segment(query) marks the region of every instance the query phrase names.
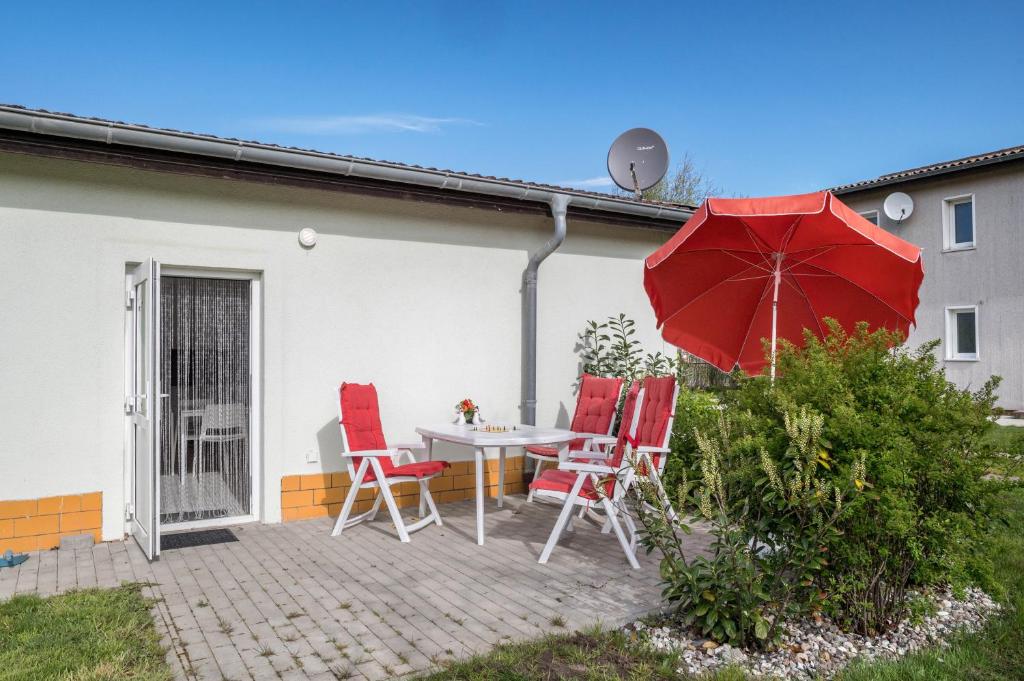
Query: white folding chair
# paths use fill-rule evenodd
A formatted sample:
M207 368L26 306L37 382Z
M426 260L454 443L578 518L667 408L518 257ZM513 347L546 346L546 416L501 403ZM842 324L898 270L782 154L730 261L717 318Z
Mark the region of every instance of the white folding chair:
M423 443L395 445L389 448L383 435L376 389L373 385L342 383L338 390L339 418L343 447L342 454L351 479L351 486L331 535L338 536L345 529L365 520L374 520L382 501L386 504L401 541L410 542L409 535L433 522L440 526L442 521L429 490L429 480L442 473L449 463L437 460L417 462L411 450L424 448ZM407 526L402 518L390 487L404 482L415 482L419 484L420 493L430 510L430 514ZM372 489L378 492L370 510L353 517L351 512L360 489ZM409 463L398 464L403 457Z

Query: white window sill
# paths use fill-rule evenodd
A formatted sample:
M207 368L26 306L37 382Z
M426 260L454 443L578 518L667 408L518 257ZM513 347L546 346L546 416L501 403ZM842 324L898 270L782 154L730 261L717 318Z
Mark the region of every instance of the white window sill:
M943 361L950 362L979 362L981 358L975 357L948 357Z
M973 244L969 245L948 247L942 249L942 253L947 253L965 251L969 251L976 250L976 245Z

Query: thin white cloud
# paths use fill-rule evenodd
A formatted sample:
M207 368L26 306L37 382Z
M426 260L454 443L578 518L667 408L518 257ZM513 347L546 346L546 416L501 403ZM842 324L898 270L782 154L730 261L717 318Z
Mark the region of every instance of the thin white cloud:
M358 134L384 132L402 132L437 133L446 127L464 125L481 126L479 122L469 119L453 117L433 117L410 114L371 114L369 115L339 115L282 117L264 119L256 122L261 127L282 132L325 135L346 134Z
M595 188L610 187L614 185L613 180L607 176L599 176L590 178L573 180L567 180L556 183L562 186L581 188Z

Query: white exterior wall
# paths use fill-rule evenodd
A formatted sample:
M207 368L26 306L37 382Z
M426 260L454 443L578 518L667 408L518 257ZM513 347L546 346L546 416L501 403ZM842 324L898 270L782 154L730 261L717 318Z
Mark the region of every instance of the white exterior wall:
M529 253L551 235L551 218L321 191L273 187L18 155L0 156L0 500L103 491L103 538L116 539L125 533L124 385L124 274L126 264L152 257L167 265L260 271L263 284L263 406L262 519L279 521L281 476L342 470L334 390L341 380L376 383L387 437L404 440L414 436L414 426L449 419L457 399L473 397L489 420L518 421L521 395L521 275ZM538 423L566 425L574 404L572 389L578 369L574 340L587 319L625 312L638 320L639 336L649 350L664 349L642 287L642 259L668 237L667 233L584 223L570 217L567 242L540 267ZM319 231L319 245L307 252L297 242L297 231L305 226ZM436 455L462 459L470 452L439 449ZM317 452L319 463L306 463L309 451Z
M930 179L924 179L838 196L848 205L859 212L878 210L880 226L922 248L925 277L921 289L916 328L909 334L908 343L912 348L928 340L942 339L937 354L950 379L962 387L979 388L992 375L1001 375L1003 380L998 392L1000 406L1012 409L1024 409L1024 275L1021 268L1024 261L1024 165L1017 163L954 173ZM945 308L950 307L978 305L978 360L946 360ZM943 251L943 208L945 199L974 193L976 249ZM882 206L885 197L896 191L906 192L914 199L914 214L899 225L885 217Z

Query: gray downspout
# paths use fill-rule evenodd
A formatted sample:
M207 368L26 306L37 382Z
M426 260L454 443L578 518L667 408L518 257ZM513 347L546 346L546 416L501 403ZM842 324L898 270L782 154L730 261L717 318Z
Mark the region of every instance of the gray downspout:
M542 246L530 255L528 264L523 274L523 406L522 418L525 424L536 425L537 359L537 292L538 270L541 263L563 243L566 235L566 215L571 196L556 193L551 196L549 203L555 227L552 237Z

